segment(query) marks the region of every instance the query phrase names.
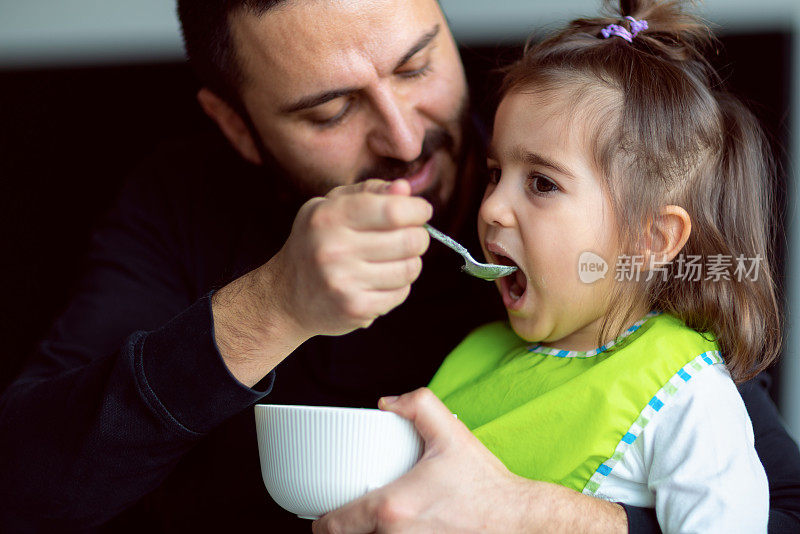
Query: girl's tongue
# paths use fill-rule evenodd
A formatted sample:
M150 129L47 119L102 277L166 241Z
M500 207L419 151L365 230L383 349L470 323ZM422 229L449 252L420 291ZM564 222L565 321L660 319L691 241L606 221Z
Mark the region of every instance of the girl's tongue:
M500 281L505 306L511 309L516 308L525 294L527 287L527 278L521 267L508 257L501 254L496 254L496 262L500 264L516 266L518 269L514 274L501 278Z
M509 276L509 284L508 288L510 297L515 301L519 300L524 295L527 285L527 279L521 269L518 269L513 276Z

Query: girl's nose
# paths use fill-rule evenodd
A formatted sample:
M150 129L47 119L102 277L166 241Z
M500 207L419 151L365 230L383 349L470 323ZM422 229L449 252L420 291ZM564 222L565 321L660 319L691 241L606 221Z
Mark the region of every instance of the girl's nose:
M479 216L486 224L491 225L505 227L511 227L514 223L514 215L511 202L509 200L507 187L503 187L502 181L495 185L489 185L480 208Z

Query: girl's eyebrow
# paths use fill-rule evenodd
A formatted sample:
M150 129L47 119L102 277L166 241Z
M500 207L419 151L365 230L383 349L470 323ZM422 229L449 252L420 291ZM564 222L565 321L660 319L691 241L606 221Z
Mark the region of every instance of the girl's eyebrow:
M574 178L575 174L566 167L538 153L531 152L518 145L505 153L506 159L516 163L522 163L533 166L540 166L549 168L569 178ZM489 145L487 152L487 158L497 160L496 151L493 146Z

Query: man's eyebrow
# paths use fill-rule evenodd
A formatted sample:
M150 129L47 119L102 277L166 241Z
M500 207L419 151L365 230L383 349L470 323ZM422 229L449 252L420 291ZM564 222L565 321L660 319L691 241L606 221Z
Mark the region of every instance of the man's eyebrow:
M440 25L437 24L433 29L421 37L419 41L409 49L407 53L403 57L396 65L395 70L399 69L401 67L420 51L429 45L432 40L440 33Z
M304 97L281 108L282 113L288 114L315 107L335 99L352 94L360 89L354 88L345 88L328 91ZM394 70L396 70L406 63L416 54L421 50L428 46L433 39L440 33L440 26L437 24L433 29L424 35L412 46L398 63Z
M521 147L515 147L506 153L507 159L517 163L524 163L533 166L540 166L549 168L567 177L574 178L575 174L566 167L540 154L528 151ZM497 160L497 151L491 144L487 150L487 158Z
M312 108L343 96L346 96L358 91L358 88L343 88L304 97L296 101L281 108L281 112L286 114L293 113L306 109Z

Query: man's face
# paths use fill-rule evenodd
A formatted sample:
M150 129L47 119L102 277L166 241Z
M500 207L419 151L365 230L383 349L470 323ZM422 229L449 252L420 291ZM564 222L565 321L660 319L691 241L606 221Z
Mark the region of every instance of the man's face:
M466 82L458 51L436 0L291 0L259 17L243 13L232 20L231 28L244 78L241 97L266 151L273 156L299 186L312 194L323 194L335 186L355 183L369 178L408 179L415 194L422 194L441 206L451 195L455 186L457 157L462 143L462 125L467 99Z

